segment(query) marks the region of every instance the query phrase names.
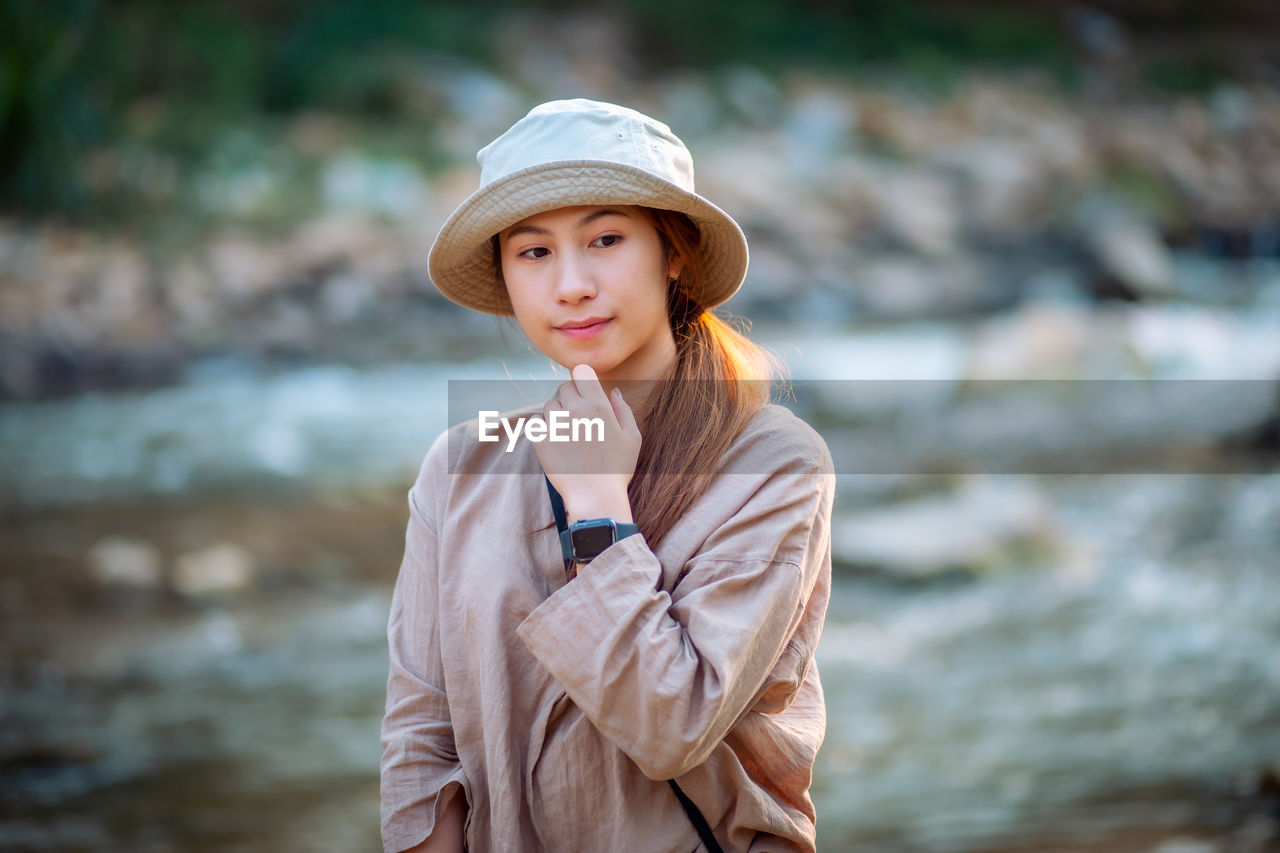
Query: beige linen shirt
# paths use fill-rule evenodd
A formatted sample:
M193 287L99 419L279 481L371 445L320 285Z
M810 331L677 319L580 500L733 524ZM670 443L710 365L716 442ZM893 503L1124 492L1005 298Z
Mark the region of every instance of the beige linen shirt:
M639 535L620 540L568 580L542 473L534 449L524 440L512 451L475 441L475 421L455 428L434 443L409 494L410 521L389 620L390 669L382 737L382 827L385 849L398 852L426 839L450 797L461 794L468 805L466 836L471 851L690 851L704 848L666 780L674 778L702 812L725 850L815 850L814 809L807 790L826 724L823 697L814 657L830 590L829 525L835 477L825 443L810 427L780 406L768 405L727 451L717 477L655 551Z

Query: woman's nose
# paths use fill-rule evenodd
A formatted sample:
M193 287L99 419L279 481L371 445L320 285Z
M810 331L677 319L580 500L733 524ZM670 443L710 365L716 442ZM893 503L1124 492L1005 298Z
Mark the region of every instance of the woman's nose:
M574 303L596 295L596 286L588 270L583 264L572 258L563 258L556 271L555 290L555 295L558 301L569 303Z

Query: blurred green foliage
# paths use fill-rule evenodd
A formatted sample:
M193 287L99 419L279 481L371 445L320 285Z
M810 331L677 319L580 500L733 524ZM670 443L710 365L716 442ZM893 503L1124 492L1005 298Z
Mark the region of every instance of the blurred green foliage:
M862 0L855 2L751 0L665 4L636 0L624 0L624 5L644 35L643 41L658 63L682 66L714 65L744 60L772 68L801 64L836 71L882 64L910 68L916 64L946 63L953 71L960 63L1034 64L1040 67L1065 63L1070 53L1062 31L1052 15L1030 13L1016 5L991 4L957 6L943 3L904 3L899 0Z
M385 0L362 2L216 2L205 0L176 4L155 0L110 3L91 0L0 0L0 206L35 213L118 216L148 202L118 188L132 183L119 173L147 168L158 159L175 169L209 153L210 144L226 127L255 124L304 109L328 110L362 119L395 117L398 67L413 53L436 51L482 59L484 34L477 5L457 2L415 4ZM92 154L105 146L117 149L95 169Z
M1197 57L1161 58L1148 63L1145 69L1145 79L1159 90L1180 95L1201 96L1209 93L1229 76L1229 71L1221 60L1211 57Z
M580 11L616 17L630 32L637 59L648 73L679 69L710 70L730 64L748 64L771 73L798 66L845 74L887 68L925 85L944 85L963 65L1030 65L1062 72L1074 59L1059 11L1005 2L900 2L896 0L706 0L678 3L614 0L599 3L497 0L482 4L467 0L309 0L0 0L0 209L31 215L54 214L116 222L171 211L195 167L236 157L224 141L229 127L283 150L280 122L305 113L338 116L388 144L393 156L412 156L430 167L432 106L413 83L447 60L503 72L495 24L515 13L545 17ZM307 198L276 205L284 213L306 205ZM398 141L408 139L415 149L408 154ZM1155 80L1179 74L1160 70Z
M41 207L73 208L78 200L78 183L71 174L80 145L102 135L97 112L84 96L85 50L93 14L92 0L6 0L0 6L0 192L5 203L39 202Z

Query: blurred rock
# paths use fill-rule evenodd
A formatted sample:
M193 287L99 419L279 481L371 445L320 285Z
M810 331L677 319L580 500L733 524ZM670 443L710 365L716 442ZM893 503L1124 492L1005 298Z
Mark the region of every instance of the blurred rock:
M850 151L856 139L858 117L856 104L848 94L811 82L790 98L786 117L781 124L780 131L787 139L787 148L791 153L791 169L810 181L820 181L835 159Z
M287 256L274 246L242 234L216 235L207 248L207 258L216 282L220 298L236 308L274 291L287 277Z
M872 159L857 153L851 153L829 161L821 171L815 174L809 186L813 215L827 217L831 223L817 235L817 241L828 253L834 248L848 248L848 243L864 234L876 221L878 214L878 201L872 189L879 177L880 168ZM834 241L821 239L832 232L835 237Z
M275 300L255 312L251 320L254 342L268 352L287 356L299 356L319 351L323 341L322 331L317 318L309 306L290 300Z
M724 199L723 205L742 225L750 237L760 231L780 233L786 229L784 224L796 206L793 196L797 189L789 184L784 152L774 137L756 132L739 134L731 139L717 140L716 144L707 148L707 156L697 162L696 185L700 193L710 198ZM743 180L743 175L749 175L751 180Z
M333 276L326 280L322 289L320 301L324 317L330 324L339 325L348 323L364 314L372 307L377 295L374 284L363 275L347 273Z
M1126 317L1122 314L1092 310L1082 305L1031 302L1012 312L989 319L974 329L967 376L977 380L1042 378L1053 379L1129 376L1135 366L1125 326Z
M1177 837L1160 842L1152 849L1152 853L1220 853L1222 847L1217 843L1189 837Z
M740 308L748 304L761 306L773 314L785 312L785 304L795 301L810 288L809 274L805 266L778 247L778 240L761 241L752 246L748 286L743 294L745 298L736 307Z
M835 563L853 567L870 568L910 578L920 578L955 569L983 570L1023 561L1028 550L1042 551L1056 542L1050 500L1031 481L1010 477L968 479L953 493L907 501L877 509L865 510L832 520L832 552Z
M174 317L176 336L186 344L197 349L220 338L222 324L225 320L225 305L208 269L189 258L182 258L171 268L164 284L165 299Z
M408 160L371 157L357 152L344 152L328 162L324 167L321 179L321 191L324 204L333 211L384 215L392 219L404 219L421 214L426 205L427 186L415 164Z
M186 597L197 598L212 594L234 593L246 589L255 581L256 565L253 556L243 547L229 543L223 543L200 550L184 553L177 558L174 568L173 583L176 591Z
M735 65L720 73L718 80L726 101L740 122L748 126L773 129L777 127L784 113L786 102L782 90L771 78L757 68L747 65Z
M941 177L927 172L895 170L884 172L872 188L872 195L878 204L877 219L894 236L909 248L926 255L946 255L956 248L959 235L959 213L953 186Z
M1021 234L1046 220L1050 211L1048 192L1051 188L1045 168L1034 145L998 139L981 138L943 149L932 156L932 161L952 171L962 183L961 196L966 228L977 227L981 233Z
M859 127L864 144L910 161L926 155L937 143L937 135L929 120L927 107L917 104L901 93L873 92L858 92Z
M136 246L116 243L109 246L100 261L98 281L91 291L94 298L92 312L104 328L102 336L107 342L118 344L134 339L137 332L129 327L151 312L150 271Z
M711 131L723 121L721 106L713 94L704 75L693 73L676 73L665 77L657 83L657 112L680 138L696 148L696 138Z
M1168 251L1151 225L1113 201L1098 196L1089 200L1077 210L1076 216L1084 243L1104 272L1139 296L1169 297L1175 295L1173 268Z
M953 258L948 260L924 259L909 255L884 255L870 260L851 273L849 286L858 305L876 317L892 320L902 320L930 316L962 315L993 307L991 303L998 295L989 286L989 273L976 258L967 256Z
M353 262L365 254L376 250L389 239L388 229L375 223L373 218L365 214L348 212L329 214L299 225L283 249L289 264L306 269L323 269L334 265Z
M1218 128L1228 133L1237 133L1255 125L1258 117L1252 94L1242 87L1228 84L1217 87L1209 96L1208 105L1215 124Z
M132 587L153 588L160 583L162 576L162 560L159 550L152 544L144 540L125 537L110 537L100 540L91 547L87 555L89 576L100 584L111 586L115 585Z
M450 107L462 122L479 125L482 132L489 131L500 133L507 125L499 126L505 117L517 112L522 99L517 91L505 80L477 66L469 66L457 70L442 83Z

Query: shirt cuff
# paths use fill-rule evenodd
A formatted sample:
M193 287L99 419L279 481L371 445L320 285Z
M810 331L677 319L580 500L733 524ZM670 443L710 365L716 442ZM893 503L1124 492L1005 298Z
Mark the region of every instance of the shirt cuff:
M641 533L617 541L589 563L579 569L576 577L541 603L517 629L517 634L565 688L594 676L573 669L584 657L575 651L603 639L617 629L618 623L634 619L638 611L657 604L665 610L671 603L656 600L667 595L661 590L662 567Z

